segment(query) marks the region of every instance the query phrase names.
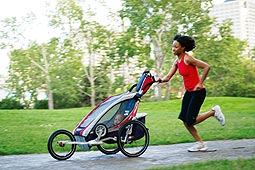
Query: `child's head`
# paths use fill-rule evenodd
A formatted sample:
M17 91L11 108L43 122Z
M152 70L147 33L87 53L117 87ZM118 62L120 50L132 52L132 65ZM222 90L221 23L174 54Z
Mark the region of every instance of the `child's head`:
M124 116L123 115L118 113L115 117L114 120L114 125L119 125L117 124L121 123L122 119L123 121Z

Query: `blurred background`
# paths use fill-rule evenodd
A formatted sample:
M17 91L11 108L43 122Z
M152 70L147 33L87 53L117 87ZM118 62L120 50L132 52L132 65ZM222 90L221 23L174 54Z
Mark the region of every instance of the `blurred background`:
M174 35L179 33L191 36L196 40L196 47L192 53L195 57L211 64L211 70L206 81L208 96L224 96L255 97L255 0L206 0L196 1L154 0L150 1L140 0L40 0L36 1L30 0L9 0L0 4L0 109L54 109L93 106L108 96L126 92L129 87L136 82L144 70L149 70L157 77L162 77L167 74L175 58L172 53L172 40ZM183 93L183 85L180 77L177 73L171 82L154 86L142 100L151 101L172 100L181 98Z

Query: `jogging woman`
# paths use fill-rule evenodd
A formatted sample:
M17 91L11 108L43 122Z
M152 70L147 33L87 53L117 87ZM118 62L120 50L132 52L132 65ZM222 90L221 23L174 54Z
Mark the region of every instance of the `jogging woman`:
M164 78L157 80L161 83L170 81L178 69L179 74L183 77L184 86L186 91L183 97L181 110L178 118L183 121L184 125L189 132L194 138L197 142L191 147L187 150L191 152L202 151L206 151L207 147L201 138L195 126L208 118L212 116L216 118L223 127L225 124L225 118L221 110L220 106L216 105L209 111L203 114L199 114L200 109L203 103L206 96L206 90L204 84L204 82L210 69L209 64L195 58L186 52L192 51L195 47L195 43L194 39L189 36L184 36L179 34L174 37L172 47L173 54L177 56L177 58L170 69L167 75ZM202 74L200 78L198 71L198 68L202 70Z

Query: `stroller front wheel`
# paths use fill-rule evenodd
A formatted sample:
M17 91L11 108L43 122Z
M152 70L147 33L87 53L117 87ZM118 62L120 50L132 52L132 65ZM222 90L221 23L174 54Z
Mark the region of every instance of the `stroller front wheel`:
M59 160L65 160L71 157L74 153L76 149L76 144L68 144L68 142L71 142L76 141L74 135L70 132L66 130L62 129L56 131L51 134L48 140L48 150L51 156L56 159Z
M148 130L145 126L141 121L137 121L133 120L129 122L128 122L125 124L119 129L117 142L120 149L123 154L129 157L137 157L143 154L146 150L149 145L149 134Z

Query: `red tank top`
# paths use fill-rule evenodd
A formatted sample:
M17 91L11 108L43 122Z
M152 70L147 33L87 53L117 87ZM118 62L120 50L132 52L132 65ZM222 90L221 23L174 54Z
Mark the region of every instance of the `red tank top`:
M183 78L185 89L189 91L194 91L195 86L199 83L200 79L198 72L197 67L193 65L189 65L185 64L184 59L186 54L185 53L182 57L180 63L177 59L176 62L178 69L179 73Z

